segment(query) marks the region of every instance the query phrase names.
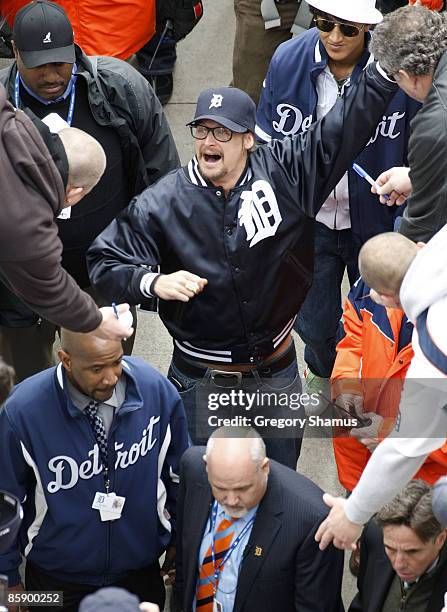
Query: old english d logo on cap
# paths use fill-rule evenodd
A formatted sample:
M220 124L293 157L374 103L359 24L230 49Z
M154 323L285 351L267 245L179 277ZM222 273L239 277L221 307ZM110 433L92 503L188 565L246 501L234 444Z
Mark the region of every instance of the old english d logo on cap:
M218 108L222 106L223 96L220 94L213 94L209 108L209 109L214 108Z

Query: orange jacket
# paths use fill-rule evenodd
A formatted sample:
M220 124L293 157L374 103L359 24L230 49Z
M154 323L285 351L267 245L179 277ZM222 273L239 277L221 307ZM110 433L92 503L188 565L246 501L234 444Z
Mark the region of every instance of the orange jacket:
M353 287L345 303L343 313L345 336L337 345L337 355L331 379L333 399L342 393L351 393L363 395L363 412L374 412L385 418L378 437L385 437L392 430L397 415L402 385L413 355L411 344L411 336L413 327L402 310L386 308L375 303L369 296L370 290L361 279ZM334 437L333 444L339 479L342 485L351 492L355 487L371 455L370 451L353 437ZM432 453L415 476L432 484L441 476L447 474L447 443L442 448Z
M126 59L143 47L146 43L155 33L155 0L53 0L58 4L62 6L67 14L73 27L76 42L87 55L106 55ZM1 14L5 17L12 28L16 12L25 5L28 4L28 0L0 0Z

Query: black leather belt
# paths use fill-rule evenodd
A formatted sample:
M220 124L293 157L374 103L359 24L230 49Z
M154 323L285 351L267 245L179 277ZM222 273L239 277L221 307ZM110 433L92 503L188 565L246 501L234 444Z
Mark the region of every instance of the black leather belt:
M231 371L219 370L219 364L214 364L207 366L197 365L193 362L185 358L177 352L174 352L173 361L175 366L183 373L194 378L202 378L209 368L212 370L213 380L216 375L223 377L237 376L239 378L249 378L253 376L254 371L262 378L269 378L274 374L289 366L296 358L296 353L293 341L285 352L275 359L267 364L259 366L248 371L242 372L238 371L238 367L236 363Z

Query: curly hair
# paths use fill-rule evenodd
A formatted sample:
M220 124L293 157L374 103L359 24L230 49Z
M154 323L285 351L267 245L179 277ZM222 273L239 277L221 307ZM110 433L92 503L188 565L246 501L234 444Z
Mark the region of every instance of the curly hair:
M447 18L445 14L432 11L423 6L413 6L407 5L385 16L383 22L377 25L373 33L370 49L384 70L392 76L403 70L414 76L420 76L430 74L435 68L441 56L447 48Z

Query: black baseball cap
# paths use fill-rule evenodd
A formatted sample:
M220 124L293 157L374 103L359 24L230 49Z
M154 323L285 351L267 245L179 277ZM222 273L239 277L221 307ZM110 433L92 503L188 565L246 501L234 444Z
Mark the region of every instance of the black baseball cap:
M71 24L63 8L55 3L44 0L36 0L25 6L16 14L13 29L13 40L23 62L26 68L33 68L44 64L61 62L73 64L75 60L74 36Z
M197 103L194 119L186 125L193 124L203 119L210 119L235 132L242 133L248 131L254 132L256 117L256 108L255 104L248 94L238 88L228 87L217 87L219 88L208 89L200 93Z
M23 516L23 512L19 500L14 496L4 491L0 491L0 553L6 551L15 541Z

